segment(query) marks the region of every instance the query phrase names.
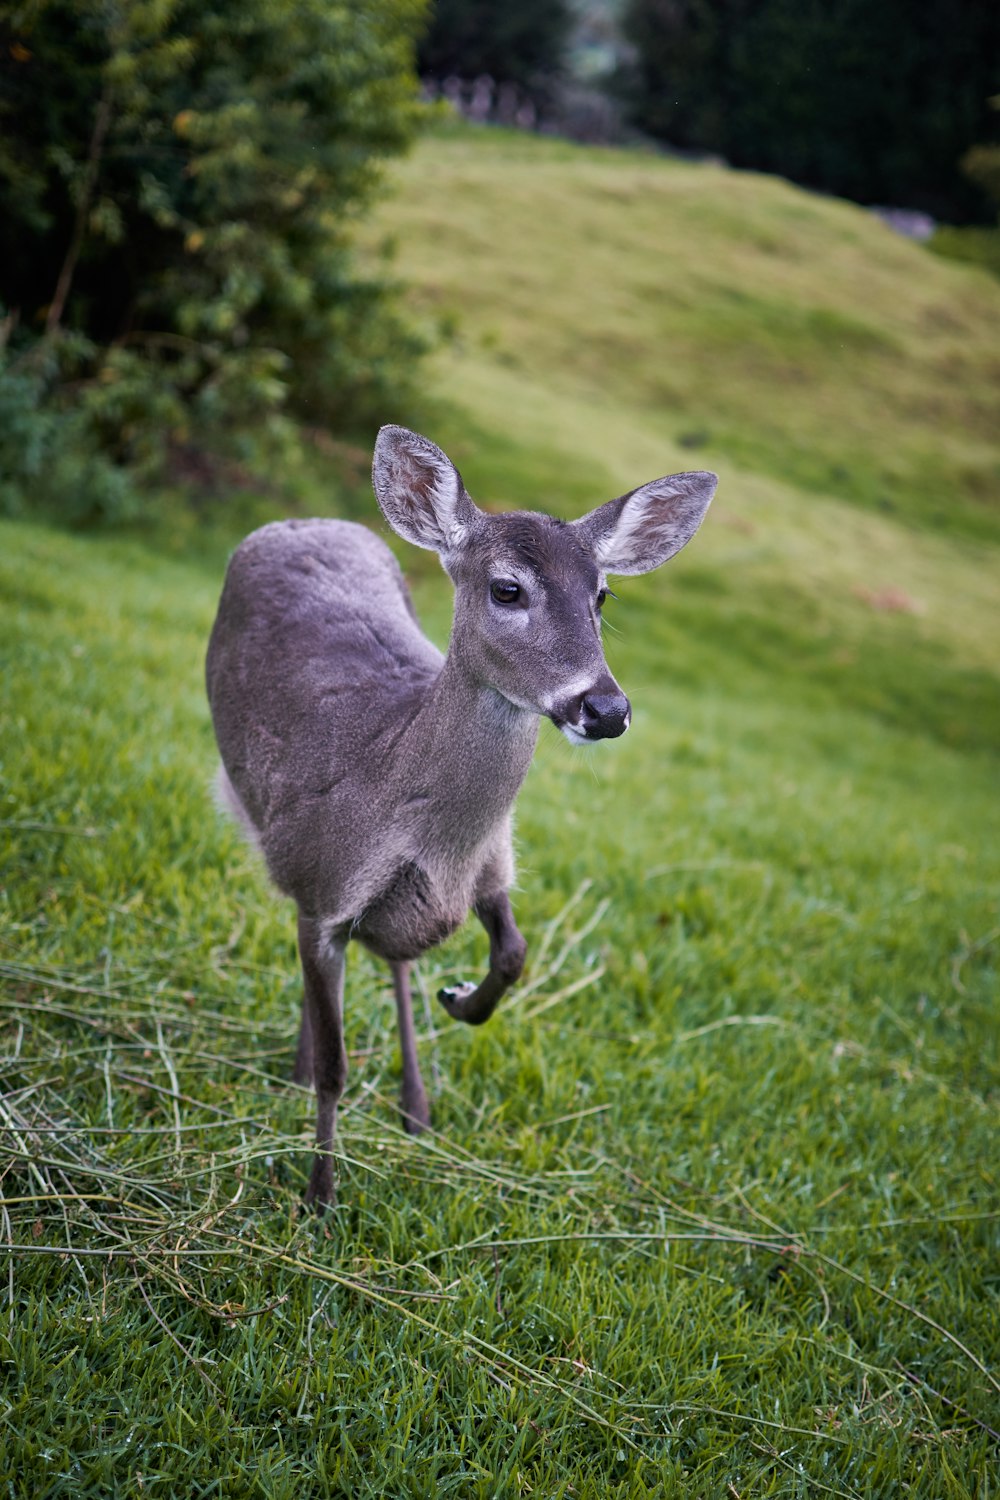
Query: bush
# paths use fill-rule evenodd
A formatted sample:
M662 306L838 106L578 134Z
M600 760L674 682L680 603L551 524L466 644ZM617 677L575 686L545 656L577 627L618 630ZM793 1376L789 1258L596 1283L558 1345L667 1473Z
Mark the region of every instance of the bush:
M1000 216L993 227L977 226L956 227L946 226L938 228L930 242L930 248L939 255L978 266L1000 277ZM961 163L963 173L979 187L989 200L995 213L1000 212L1000 146L975 146L966 153ZM989 101L993 110L1000 110L1000 96L995 96Z
M56 353L68 355L70 344L33 350L31 359L14 362L0 353L0 514L15 516L29 511L49 514L75 525L131 519L139 510L138 492L131 476L104 452L86 407L59 400L57 393L62 372Z
M412 54L425 0L385 0L358 8L314 0L152 0L121 5L99 0L36 0L0 8L0 300L15 360L4 375L4 401L34 436L18 460L4 459L6 502L28 482L43 429L57 448L77 438L91 459L148 471L161 462L166 444L201 434L275 434L282 412L341 427L373 415L408 382L421 345L398 314L384 266L362 273L353 246L353 229L376 189L381 159L406 147L419 120Z

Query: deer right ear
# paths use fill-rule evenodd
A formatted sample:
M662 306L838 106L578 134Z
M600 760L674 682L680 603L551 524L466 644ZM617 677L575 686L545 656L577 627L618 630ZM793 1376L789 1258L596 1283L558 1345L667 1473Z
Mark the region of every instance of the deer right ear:
M380 429L374 452L372 477L375 494L385 519L398 534L415 545L445 553L460 543L464 532L475 516L476 510L464 487L460 474L441 449L427 439L402 427L387 425Z

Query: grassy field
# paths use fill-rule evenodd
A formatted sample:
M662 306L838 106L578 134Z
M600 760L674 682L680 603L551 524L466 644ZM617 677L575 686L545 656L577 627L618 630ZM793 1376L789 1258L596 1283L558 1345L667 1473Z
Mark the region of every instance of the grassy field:
M301 1216L313 1103L289 1083L299 1002L292 917L208 799L213 750L200 673L233 519L199 535L85 539L26 524L0 526L0 1057L4 1138L0 1239L17 1247L0 1269L0 1495L27 1496L751 1497L996 1496L999 1415L997 958L1000 941L1000 516L996 385L1000 284L897 240L862 212L762 178L521 138L459 133L427 141L401 174L377 232L396 234L417 313L454 331L429 370L424 427L453 454L478 498L574 513L674 467L718 467L720 495L697 542L658 576L620 582L608 612L610 662L636 706L630 735L585 757L547 727L519 805L519 920L531 947L526 981L481 1032L450 1023L432 998L417 1007L437 1132L413 1143L397 1127L398 1056L388 975L360 951L350 957L346 1022L352 1069L340 1136L340 1206L324 1220ZM472 925L419 966L422 992L482 968L486 942ZM450 598L433 557L408 551L405 560L428 631L445 642ZM340 469L298 505L376 515Z
M511 134L459 132L426 142L400 175L376 230L397 242L403 275L415 284L414 304L432 325L455 331L454 341L435 372L434 388L460 415L454 440L469 447L472 478L522 497L544 481L579 505L589 504L595 482L621 484L635 466L657 468L669 454L679 466L729 465L741 473L785 482L811 494L832 495L950 533L995 540L1000 469L997 390L1000 383L1000 297L989 273L937 259L853 205L809 195L778 179Z

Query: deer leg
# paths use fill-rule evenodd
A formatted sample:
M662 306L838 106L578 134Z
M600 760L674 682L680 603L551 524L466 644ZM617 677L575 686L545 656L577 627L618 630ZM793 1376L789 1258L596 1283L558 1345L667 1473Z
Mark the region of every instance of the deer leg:
M409 978L409 965L405 962L393 962L391 966L394 986L402 1060L403 1077L400 1102L404 1128L409 1134L420 1134L430 1126L430 1111L420 1071L413 1018Z
M312 1034L308 1005L303 995L302 1010L296 1057L291 1078L296 1085L308 1086L313 1083L314 1072Z
M316 1154L305 1198L307 1203L322 1208L335 1202L332 1151L338 1104L346 1079L347 1059L343 1036L342 1010L345 945L343 940L324 932L320 923L299 913L298 940L304 980L304 1018L299 1048L307 1031L313 1064L313 1078L317 1095Z
M481 1024L489 1019L506 990L519 978L523 968L527 944L517 928L506 890L477 901L474 909L490 938L490 964L488 974L478 986L467 984L438 990L438 998L451 1017L475 1025Z

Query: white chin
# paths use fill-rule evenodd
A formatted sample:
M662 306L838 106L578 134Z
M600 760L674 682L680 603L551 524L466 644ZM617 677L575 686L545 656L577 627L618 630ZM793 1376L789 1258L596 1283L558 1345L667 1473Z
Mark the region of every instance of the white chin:
M583 731L567 722L563 722L558 726L561 733L574 745L594 747L597 741L588 737Z

